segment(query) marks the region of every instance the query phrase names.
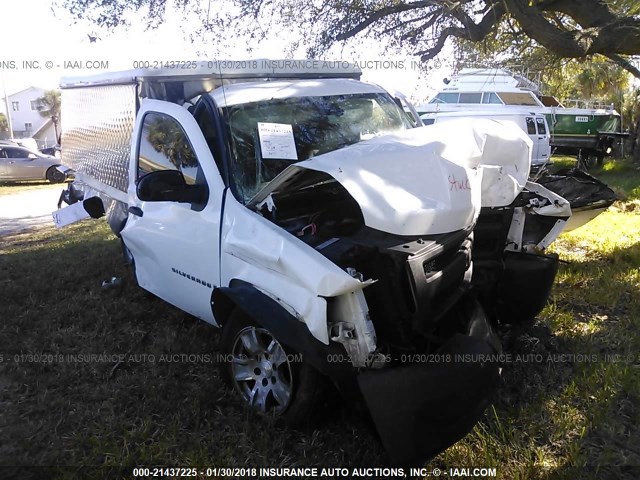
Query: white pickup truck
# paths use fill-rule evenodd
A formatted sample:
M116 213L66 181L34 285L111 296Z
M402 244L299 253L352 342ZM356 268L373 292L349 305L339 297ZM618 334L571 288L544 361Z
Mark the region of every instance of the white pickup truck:
M498 383L500 342L491 327L495 322L520 320L536 315L547 298L557 267L556 258L532 252L551 243L571 213L563 199L527 181L532 143L520 129L491 122L414 128L395 99L380 87L360 82L358 70L312 69L293 71L219 69L205 63L188 72L136 71L62 81L63 163L76 170L76 180L64 195L69 206L55 213L59 226L87 215L106 216L134 270L138 285L183 310L222 329L221 345L230 360L221 372L248 406L295 422L308 417L321 376L330 378L347 400L367 407L393 463L417 463L438 453L466 434L480 417Z

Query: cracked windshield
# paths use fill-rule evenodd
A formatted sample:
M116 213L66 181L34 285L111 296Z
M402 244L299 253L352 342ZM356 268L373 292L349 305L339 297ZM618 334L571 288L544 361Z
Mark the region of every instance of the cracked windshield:
M225 113L231 132L231 157L232 179L240 200L246 203L262 188L289 165L304 160L383 134L409 128L410 124L404 113L388 95L377 93L368 94L300 97L263 101L227 107Z

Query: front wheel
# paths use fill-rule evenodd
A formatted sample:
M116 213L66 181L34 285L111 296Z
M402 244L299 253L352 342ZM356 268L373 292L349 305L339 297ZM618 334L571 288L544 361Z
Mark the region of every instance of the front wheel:
M66 179L66 175L58 170L55 166L49 168L46 172L46 179L52 183L60 183L62 182Z
M222 365L221 372L223 379L238 393L245 404L262 415L275 416L290 425L302 425L309 421L309 415L315 408L321 392L322 376L300 357L280 343L268 329L259 326L237 308L229 318L223 329L221 343L225 361Z

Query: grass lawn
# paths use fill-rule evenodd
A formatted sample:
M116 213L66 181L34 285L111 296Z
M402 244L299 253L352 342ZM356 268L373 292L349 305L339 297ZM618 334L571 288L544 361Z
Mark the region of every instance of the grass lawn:
M222 384L216 369L217 331L136 288L128 271L122 263L119 244L103 222L90 221L59 231L47 228L28 235L14 235L0 242L0 478L12 478L10 465L143 466L380 466L385 464L385 454L367 424L340 403L321 414L316 427L296 431L250 415ZM552 247L563 259L550 302L531 329L509 333L505 351L514 359L503 367L503 382L493 406L470 434L427 464L427 468L495 467L498 479L608 479L639 478L640 466L640 171L624 163L609 162L597 173L626 197L591 223L560 238ZM107 470L85 470L79 468L50 473L70 478L75 474L86 478L103 476ZM101 289L101 282L114 276L123 278L122 288ZM44 471L35 471L32 478L45 478Z

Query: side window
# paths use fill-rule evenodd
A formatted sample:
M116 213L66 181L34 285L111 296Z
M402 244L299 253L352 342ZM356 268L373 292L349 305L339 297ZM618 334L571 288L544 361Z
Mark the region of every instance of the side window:
M8 148L10 149L6 149L6 154L8 158L28 158L29 154L28 150L24 150L16 148Z
M545 123L543 118L536 118L537 122L538 134L543 135L547 134L546 133L546 130Z
M482 93L460 93L459 100L458 104L459 103L466 104L477 104L481 103L482 95Z
M498 96L493 92L487 92L483 93L482 103L485 104L502 104L502 102Z
M151 172L161 170L178 170L182 172L187 184L195 184L197 179L201 172L197 157L182 128L176 120L164 114L151 112L145 115L139 144L138 159L138 179Z
M442 92L444 93L440 93L429 102L431 103L458 103L459 95L460 94L456 93Z
M0 159L5 159L7 158L6 153L4 149L0 149Z
M531 135L535 135L536 133L535 119L532 117L526 117L526 119L527 133Z

